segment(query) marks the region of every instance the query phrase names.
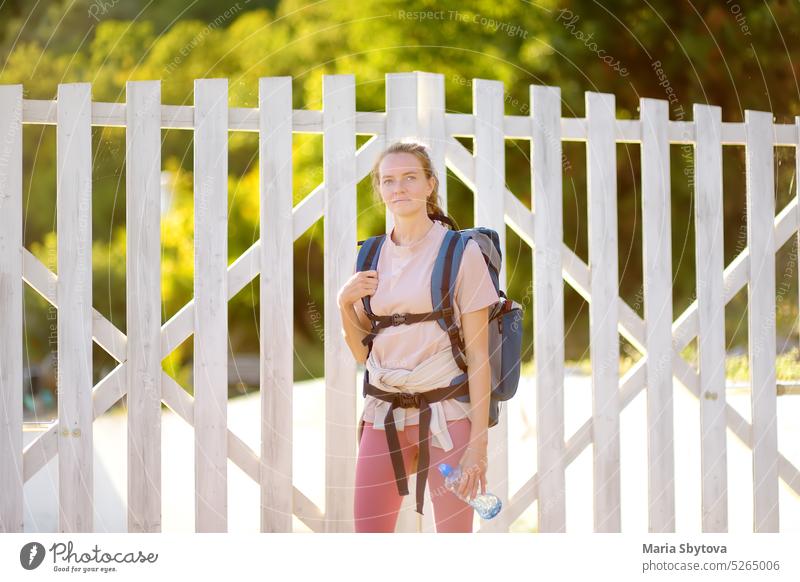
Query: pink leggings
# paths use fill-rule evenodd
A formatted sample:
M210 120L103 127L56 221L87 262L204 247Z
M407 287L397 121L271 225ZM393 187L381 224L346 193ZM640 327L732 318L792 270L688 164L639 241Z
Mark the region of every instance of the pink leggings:
M373 423L365 422L360 442L356 467L355 495L354 500L355 532L394 532L403 496L399 495L384 430L373 429ZM439 463L447 463L457 467L468 443L472 422L467 418L446 422L454 445L449 452L433 445L433 438L429 437L430 461L426 491L432 502L437 532L472 533L474 509L445 488L442 476L438 469ZM418 453L419 425L407 425L398 435L407 476L412 473L413 459ZM409 478L409 495L414 501L416 488L412 486Z

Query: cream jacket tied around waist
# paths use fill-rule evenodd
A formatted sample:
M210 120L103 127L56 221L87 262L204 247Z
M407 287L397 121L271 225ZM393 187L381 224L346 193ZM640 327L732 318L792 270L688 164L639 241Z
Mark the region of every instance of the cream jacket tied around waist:
M375 352L371 353L366 363L370 383L385 392L396 392L417 393L448 386L453 379L462 374L452 355L449 347L420 362L413 370L383 368L378 364ZM449 452L453 447L453 443L447 427L446 415L441 402L430 403L431 413L431 444ZM384 420L391 406L390 403L367 395L367 399L374 400L375 414L373 425L374 429L384 430ZM394 412L395 422L398 431L404 430L406 413L414 411L418 414L419 409L415 408L406 409L396 408Z

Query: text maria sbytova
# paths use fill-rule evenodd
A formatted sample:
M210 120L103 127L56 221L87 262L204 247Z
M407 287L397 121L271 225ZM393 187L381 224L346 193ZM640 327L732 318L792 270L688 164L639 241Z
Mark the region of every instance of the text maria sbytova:
M702 553L707 554L727 553L727 549L725 545L708 545L704 544L698 545L694 545L687 543L682 543L677 546L673 544L654 544L644 543L642 553L646 554L653 553L657 554L668 553L673 554L677 553L684 554L689 554L696 556Z

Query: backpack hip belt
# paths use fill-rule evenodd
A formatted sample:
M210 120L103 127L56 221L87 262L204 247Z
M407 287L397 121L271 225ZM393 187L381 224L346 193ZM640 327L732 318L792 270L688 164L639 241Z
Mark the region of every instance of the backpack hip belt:
M419 408L420 415L418 445L419 457L417 472L416 497L416 512L423 514L424 493L426 485L430 459L429 436L432 413L430 408L430 404L458 396L469 395L468 380L453 385L416 393L386 392L369 383L365 372L364 393L384 401L391 402L391 406L384 420L386 436L399 495L408 495L407 479L394 417L394 409L399 408Z

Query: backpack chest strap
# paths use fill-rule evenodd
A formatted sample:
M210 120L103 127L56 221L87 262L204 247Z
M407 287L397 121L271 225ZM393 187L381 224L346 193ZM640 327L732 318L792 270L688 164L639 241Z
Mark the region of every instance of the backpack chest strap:
M452 317L454 310L450 307L426 313L396 313L388 315L377 315L371 312L367 312L367 315L372 322L372 327L370 332L362 341L362 345L367 345L372 342L374 338L381 329L401 325L405 325L427 321L436 321L443 317Z

